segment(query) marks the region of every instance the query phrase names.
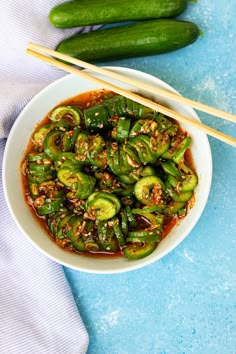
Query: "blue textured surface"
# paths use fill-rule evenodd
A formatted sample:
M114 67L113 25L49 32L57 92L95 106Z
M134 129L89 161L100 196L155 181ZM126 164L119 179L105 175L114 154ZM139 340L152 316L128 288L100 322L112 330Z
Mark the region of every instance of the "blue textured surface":
M72 289L79 310L90 336L89 354L101 354L202 353L223 354L236 353L236 237L236 205L235 188L236 184L235 149L210 137L214 168L211 193L205 210L200 220L191 233L174 251L156 263L137 271L115 275L97 275L82 273L65 268L65 272ZM190 20L197 24L205 34L192 46L164 55L102 63L106 65L115 65L133 68L146 72L158 77L174 87L183 95L236 114L235 96L236 80L236 0L202 0L196 3L190 3L187 11L179 18ZM204 123L235 137L235 127L231 123L200 113L200 117Z

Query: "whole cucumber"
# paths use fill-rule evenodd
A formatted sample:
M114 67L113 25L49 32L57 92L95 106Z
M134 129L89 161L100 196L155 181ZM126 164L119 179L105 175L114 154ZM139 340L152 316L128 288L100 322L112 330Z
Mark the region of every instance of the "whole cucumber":
M130 0L73 0L75 1L64 2L52 8L49 14L49 20L54 27L65 28L69 28L78 26L82 26L99 24L112 23L126 21L142 20L160 18L167 18L176 16L184 11L187 6L187 0L147 0L149 1L138 0L134 1Z
M199 37L199 28L192 22L181 21L170 19L143 21L138 23L105 29L77 35L64 40L60 42L56 49L57 51L85 61L92 62L107 60L113 60L123 58L154 55L173 51L186 46L194 42Z

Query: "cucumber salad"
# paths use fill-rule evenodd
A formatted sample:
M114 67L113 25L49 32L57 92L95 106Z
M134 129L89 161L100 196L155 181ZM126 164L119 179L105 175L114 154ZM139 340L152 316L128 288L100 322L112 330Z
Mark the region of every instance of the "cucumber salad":
M185 217L189 209L194 204L194 190L198 182L198 178L192 164L190 151L191 137L181 129L176 121L122 96L103 90L98 90L79 95L54 108L34 130L22 163L22 175L26 200L38 220L51 238L61 247L67 250L87 255L122 256L130 260L143 258L152 253L160 242L180 219Z

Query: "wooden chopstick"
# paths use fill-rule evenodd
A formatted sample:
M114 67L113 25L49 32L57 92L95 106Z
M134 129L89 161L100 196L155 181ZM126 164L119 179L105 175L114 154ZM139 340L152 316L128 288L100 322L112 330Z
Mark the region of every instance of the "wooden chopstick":
M39 59L49 64L65 71L82 77L93 82L98 85L115 92L150 108L175 119L179 121L190 125L215 138L235 147L236 147L236 139L214 129L203 124L198 121L194 120L174 111L155 102L151 101L132 92L115 85L106 81L93 76L88 73L84 71L64 63L31 49L27 49L26 53ZM56 54L61 54L48 49L47 50L49 54L64 60L73 64L76 59L63 55L63 58ZM43 51L44 47L40 46L39 51ZM139 86L143 87L143 83L139 83ZM37 47L39 46L34 44L34 48ZM32 47L31 42L28 46ZM109 69L106 71L110 73Z
M140 82L132 78L127 77L111 70L105 69L83 61L55 51L40 45L30 42L28 44L28 48L46 53L54 57L71 63L76 65L90 70L103 75L128 84L138 87L140 86ZM154 93L172 100L186 105L192 107L196 109L215 116L221 118L234 122L236 122L236 116L232 114L190 99L158 87L152 85L146 84L142 82L141 85L143 89L151 93Z

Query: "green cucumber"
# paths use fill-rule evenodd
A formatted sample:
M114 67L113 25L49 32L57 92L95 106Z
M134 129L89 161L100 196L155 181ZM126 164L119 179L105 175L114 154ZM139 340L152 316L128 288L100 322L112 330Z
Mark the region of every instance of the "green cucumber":
M119 200L114 194L105 192L99 192L99 196L102 197L106 198L112 201L115 206L116 210L117 214L118 213L121 207L120 201Z
M199 35L199 29L194 23L185 21L179 21L171 19L166 19L162 20L157 20L145 21L133 24L125 25L102 30L94 31L88 33L80 34L64 40L57 46L56 51L78 58L85 61L96 61L117 59L121 58L154 55L169 52L186 46L196 41ZM145 6L148 6L146 1ZM103 7L102 2L100 7Z
M132 147L131 145L127 144L123 144L123 150L125 154L126 157L126 161L123 156L125 165L129 166L129 169L133 170L140 167L141 166L141 162L139 158L137 153L136 152Z
M29 183L37 183L39 184L47 181L54 180L56 177L55 171L51 171L48 173L44 173L40 175L38 174L36 175L28 174L27 177Z
M113 228L109 227L107 222L103 221L100 220L98 223L98 234L99 242L101 246L102 249L106 251L115 252L118 250L118 245L117 240L114 236L114 232Z
M131 242L136 243L143 242L147 243L158 242L160 241L161 237L160 235L153 235L155 236L150 236L136 237L132 237L128 236L127 238L127 242Z
M184 160L184 155L186 151L189 147L191 143L191 139L190 137L186 137L177 147L177 152L174 154L173 159L173 160L175 163L179 163Z
M42 153L33 151L31 152L27 155L27 160L32 162L35 161L41 161L45 159L49 160L49 159L46 153L42 152L40 152Z
M183 179L180 183L180 188L181 192L186 192L193 191L196 186L198 182L198 178L196 174L191 174L193 175L187 175L182 177Z
M53 123L47 124L39 127L34 133L32 138L35 145L42 149L44 148L44 143L45 139L49 132L56 129L57 130L61 130L61 132L65 131L70 127L68 123L64 122L55 122Z
M176 164L179 164L182 160L182 163L184 159L184 155L186 151L190 146L191 142L191 138L189 137L184 137L182 141L180 142L178 142L178 137L177 139L174 137L171 142L171 148L162 155L163 158L165 159L169 159L173 160ZM177 141L177 145L176 143Z
M62 183L67 187L77 191L76 193L76 197L82 199L87 199L89 196L93 191L95 186L96 180L93 176L88 175L76 169L72 169L64 167L58 170L57 173L58 180Z
M88 157L91 158L98 156L96 155L102 151L105 144L105 142L101 135L97 135L99 134L95 135L89 135L88 153Z
M64 217L59 220L57 227L57 231L55 236L60 239L64 239L67 235L68 225L69 227L69 222L74 216L71 214L66 214Z
M160 206L156 205L152 205L150 206L146 206L142 208L136 208L132 209L132 213L135 214L143 214L155 212L155 211L159 212L160 208Z
M192 174L181 175L179 179L176 178L172 175L168 175L167 180L167 185L168 185L174 188L180 193L184 192L188 192L193 191L196 186L198 182L198 178L196 174L191 170L191 172Z
M66 131L63 135L62 139L61 140L61 150L64 152L71 152L73 147L72 145L71 136L71 131Z
M107 160L107 151L105 150L103 150L95 156L96 157L90 158L88 155L88 160L90 164L103 170L106 169L108 163Z
M125 257L131 260L140 259L145 257L149 255L155 250L157 246L157 242L150 242L142 244L140 243L133 243L129 244L124 248L123 252Z
M156 137L151 137L150 141L150 145L151 151L155 154L156 158L158 158L164 154L169 148L170 144L170 140L169 135L164 132L162 132Z
M33 173L35 172L36 174L41 173L47 172L53 169L54 169L53 165L49 164L45 165L43 164L39 164L34 162L30 162L32 163L29 163L29 169L30 173L34 174Z
M58 154L56 159L54 162L55 169L58 170L63 167L70 168L75 170L76 169L78 170L83 166L84 162L76 159L76 154L71 152L65 152Z
M165 18L177 16L185 10L187 6L187 0L150 0L144 3L142 0L136 0L135 2L131 2L128 0L116 1L118 0L105 0L102 2L99 0L86 1L88 0L82 0L78 1L74 1L64 2L52 8L49 14L49 22L56 27L63 28L68 28L82 26L129 21L141 20L157 18Z
M131 227L131 228L135 228L137 226L136 221L134 217L131 209L129 205L128 204L125 208L125 212L127 217L127 219Z
M119 246L125 246L126 242L125 243L124 233L123 235L122 229L119 224L119 220L116 218L114 218L113 222L113 226L114 232L118 242Z
M163 207L163 209L162 213L165 214L174 214L176 213L183 208L184 208L185 204L185 202L181 202L174 201L170 203L167 206Z
M44 204L38 208L37 209L37 213L41 216L53 213L59 211L63 204L63 199L61 198L62 199L55 200L50 203L49 202Z
M76 220L72 219L70 219L69 223L71 227L72 227L70 231L68 231L68 235L74 248L79 251L82 252L86 251L85 247L85 243L83 235L81 233L81 229L83 221L83 218L79 216L78 216Z
M129 140L129 144L137 151L140 161L145 165L148 163L154 163L156 159L156 158L153 151L151 151L150 138L147 136L142 134L137 137L133 138Z
M56 236L58 224L61 219L65 217L68 213L68 212L65 208L61 208L60 211L52 214L47 217L47 222L50 232L54 235L52 236Z
M62 148L60 144L63 134L60 130L54 130L56 131L52 131L47 134L44 141L44 149L48 156L53 160L55 160L60 153L62 152Z
M156 173L155 169L151 166L147 166L145 167L141 170L140 175L143 177L149 176L156 175Z
M160 231L158 231L154 229L155 230L147 230L135 231L131 231L128 233L128 237L132 238L147 237L147 238L153 236L157 237L159 238L161 234Z
M193 191L196 186L198 182L198 177L194 171L184 163L182 163L181 168L181 169L184 173L184 175L182 177L180 185L181 191L184 192Z
M69 219L69 227L67 231L68 237L70 238L72 246L77 250L81 252L82 252L86 251L84 239L81 233L81 227L83 222L83 218L79 216L74 216L74 217Z
M159 177L155 176L148 176L141 178L135 185L134 189L134 193L136 197L141 203L146 205L153 204L153 202L157 203L156 200L157 199L156 194L157 192L160 199L161 199L163 192L164 189L165 191L165 186L164 184ZM155 191L153 195L153 190L155 187Z
M91 132L97 132L102 130L107 129L111 126L111 124L108 119L108 112L104 105L100 104L101 105L96 105L88 108L83 111L85 124L87 129Z
M86 202L86 209L91 218L95 218L97 220L106 220L110 219L118 213L120 209L120 203L118 198L114 195L110 193L104 192L96 192L91 194L88 198Z
M126 211L123 208L120 213L121 221L121 229L124 235L127 235L128 233L128 219Z
M118 121L117 127L116 138L116 139L118 143L122 143L128 138L129 134L130 127L131 123L131 120L127 118L123 117L120 117Z
M130 137L134 137L140 134L146 134L150 136L154 134L157 129L158 125L159 124L155 121L148 119L143 119L145 118L138 120L133 126L130 132ZM142 113L140 114L143 114L143 110L145 109L145 106L143 106ZM141 111L141 108L140 109Z
M177 178L180 178L181 175L178 169L173 161L169 160L165 162L160 163L162 164L161 165L163 169L167 174L171 174L173 176Z
M71 106L59 106L53 110L49 118L52 121L56 122L63 121L68 123L73 126L76 126L80 124L81 117L80 116L81 113L80 112L78 109Z
M124 175L120 175L118 176L118 180L122 183L126 184L127 185L133 184L138 181L136 180L138 179L133 178L130 174L126 174Z
M82 174L76 169L71 169L63 167L64 168L59 169L57 173L58 180L66 186L66 187L74 189L77 189L80 184L81 178L82 177L82 182L85 182L88 176L83 173Z
M38 196L39 196L39 185L36 183L29 182L28 185L29 190L32 197L34 198Z
M168 193L174 201L179 202L186 202L192 197L193 193L192 191L188 191L179 193L172 189L168 189Z

